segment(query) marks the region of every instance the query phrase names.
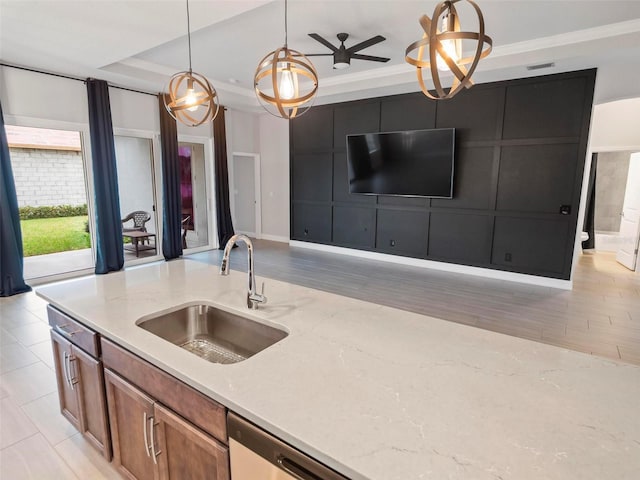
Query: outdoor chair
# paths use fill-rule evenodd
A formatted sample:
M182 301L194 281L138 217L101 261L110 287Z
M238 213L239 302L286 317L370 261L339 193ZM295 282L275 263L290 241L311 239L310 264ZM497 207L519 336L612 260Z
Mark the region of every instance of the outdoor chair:
M122 229L123 233L135 231L148 232L145 225L151 218L150 214L145 211L134 211L129 213L126 217L122 219L123 228ZM133 227L125 227L125 223L130 222L128 221L133 221ZM147 237L146 242L149 243L149 239Z
M187 248L187 243L186 238L189 225L189 222L191 218L191 216L186 216L182 221L181 223L182 227L182 248L185 249Z

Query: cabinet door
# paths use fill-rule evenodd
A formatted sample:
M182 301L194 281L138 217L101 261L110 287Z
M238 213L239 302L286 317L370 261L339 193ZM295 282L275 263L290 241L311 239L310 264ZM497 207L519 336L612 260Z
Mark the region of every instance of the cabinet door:
M159 480L181 480L185 479L202 480L226 480L230 479L228 448L157 402L154 407L156 436L153 432L150 441L155 442L153 448L158 455L159 471Z
M75 389L77 386L74 382L71 372L71 364L72 352L71 343L52 330L51 335L54 360L61 413L80 431L80 417L79 406Z
M111 460L111 442L109 437L108 420L106 410L106 399L102 363L75 346L71 349L73 354L72 370L77 381L76 390L80 413L80 430L85 436L103 455L107 460Z
M126 479L149 480L157 478L157 470L155 466L155 458L152 458L151 439L151 432L153 421L153 400L142 392L109 370L104 370L111 433L113 445L113 463L119 471Z

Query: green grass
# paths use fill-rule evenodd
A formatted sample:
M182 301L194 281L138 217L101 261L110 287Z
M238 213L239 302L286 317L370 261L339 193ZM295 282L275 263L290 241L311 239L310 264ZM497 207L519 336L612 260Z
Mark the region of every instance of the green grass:
M21 221L24 255L25 257L59 252L89 248L90 246L90 235L85 231L85 227L87 220L87 216L68 217L22 220Z

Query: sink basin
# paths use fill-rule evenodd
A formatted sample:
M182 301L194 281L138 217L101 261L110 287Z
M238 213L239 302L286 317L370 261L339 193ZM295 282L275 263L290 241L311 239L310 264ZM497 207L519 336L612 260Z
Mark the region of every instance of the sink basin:
M272 345L286 337L288 333L281 330L217 308L207 304L198 304L188 306L166 313L156 315L138 322L138 326L198 356L211 362L225 364L237 363L250 357Z

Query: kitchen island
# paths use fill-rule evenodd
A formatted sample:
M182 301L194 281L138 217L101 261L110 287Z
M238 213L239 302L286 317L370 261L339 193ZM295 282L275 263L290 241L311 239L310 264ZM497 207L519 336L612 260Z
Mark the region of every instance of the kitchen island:
M266 279L267 304L252 312L246 308L246 275L236 271L223 278L215 267L188 260L176 260L106 275L74 280L39 288L37 293L63 312L323 463L354 480L473 479L637 479L640 475L640 368L571 351L277 281ZM136 321L188 303L206 303L288 331L289 336L245 361L230 365L212 364L136 326Z

